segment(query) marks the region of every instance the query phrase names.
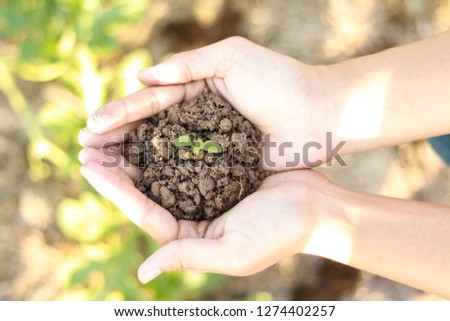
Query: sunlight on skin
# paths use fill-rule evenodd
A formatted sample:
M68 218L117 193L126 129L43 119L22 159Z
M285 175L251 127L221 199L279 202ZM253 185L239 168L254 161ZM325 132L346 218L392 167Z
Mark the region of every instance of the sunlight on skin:
M349 264L352 257L352 251L353 241L351 235L353 234L349 225L342 222L337 219L330 219L330 218L319 223L317 228L315 228L306 245L303 252L307 254L318 255L331 259L344 264Z
M140 75L152 79L156 79L160 82L169 84L172 83L176 83L180 82L180 80L186 78L180 73L183 69L177 64L165 64L163 65L158 65L154 66L149 69L144 70L140 72Z
M380 133L383 119L385 98L390 84L391 76L388 71L378 71L375 75L368 75L360 82L353 87L346 101L338 124L337 131L338 136L344 139L370 139L378 137Z

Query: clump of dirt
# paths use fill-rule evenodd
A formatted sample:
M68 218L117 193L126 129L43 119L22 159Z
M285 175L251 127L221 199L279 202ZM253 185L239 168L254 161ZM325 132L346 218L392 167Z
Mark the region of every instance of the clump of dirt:
M263 170L259 153L260 133L257 128L241 115L227 102L205 89L201 96L191 101L174 105L162 112L151 117L130 134L130 138L124 149L125 156L133 164L141 168L143 172L136 182L137 188L148 197L172 213L178 219L201 221L217 218L259 187L262 181L270 172Z

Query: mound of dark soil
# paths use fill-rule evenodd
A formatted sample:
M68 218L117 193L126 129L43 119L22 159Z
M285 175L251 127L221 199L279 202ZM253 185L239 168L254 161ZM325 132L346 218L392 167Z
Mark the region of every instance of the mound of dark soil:
M227 102L205 89L203 95L189 102L174 105L165 111L153 116L131 133L130 138L125 147L125 156L133 164L144 170L136 182L137 188L151 199L170 211L178 219L193 220L197 221L214 219L227 211L246 196L254 192L269 173L262 169L259 151L260 139L260 132Z

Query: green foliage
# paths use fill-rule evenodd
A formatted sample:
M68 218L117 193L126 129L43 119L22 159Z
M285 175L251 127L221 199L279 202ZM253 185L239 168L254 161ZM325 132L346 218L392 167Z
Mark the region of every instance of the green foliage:
M222 150L221 146L217 143L213 141L207 141L203 144L202 149L209 153L221 153L222 151Z
M129 94L142 88L136 77L137 71L153 63L147 51L125 49L116 35L139 22L149 8L148 0L92 0L88 1L68 0L31 0L27 1L0 1L0 36L2 43L0 50L0 88L17 114L29 139L27 151L29 166L29 175L32 180L54 179L68 186L76 186L83 191L77 196L64 199L58 206L56 219L61 232L76 245L66 249L67 255L63 265L60 269L64 283L58 298L101 300L108 299L131 300L163 299L168 300L196 299L205 291L217 285L221 277L176 272L165 274L146 286L142 286L135 277L137 266L158 247L156 243L132 224L108 201L100 196L81 179L77 157L80 148L77 141L78 132L85 126L87 116L109 100ZM25 82L40 82L39 92L41 97L28 96L20 84Z
M174 145L177 147L189 147L193 145L193 144L189 136L187 135L182 135L174 140Z
M189 159L193 159L197 158L201 150L203 150L209 153L220 153L223 151L220 145L213 141L209 141L203 142L203 140L199 138L193 143L188 135L182 135L174 140L173 144L177 147L191 147L192 151L188 151L185 156Z

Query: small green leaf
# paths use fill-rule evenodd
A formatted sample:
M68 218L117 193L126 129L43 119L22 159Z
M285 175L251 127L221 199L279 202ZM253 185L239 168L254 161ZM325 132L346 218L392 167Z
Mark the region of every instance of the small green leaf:
M185 147L192 146L192 142L189 136L187 135L182 135L174 140L174 142L173 142L176 147Z
M195 147L197 147L202 148L204 144L205 143L201 140L203 139L199 139L195 141L194 146Z
M193 150L193 154L196 156L199 154L202 148L200 147L194 146L192 150Z
M192 150L193 148L193 153L196 157L199 154L202 149L204 145L204 143L201 139L197 139L199 140L196 140L194 144Z
M203 146L203 150L204 150L209 153L220 153L223 151L221 147L217 142L211 141L206 141Z
M195 158L194 154L190 151L186 153L185 156L187 159L194 159Z

